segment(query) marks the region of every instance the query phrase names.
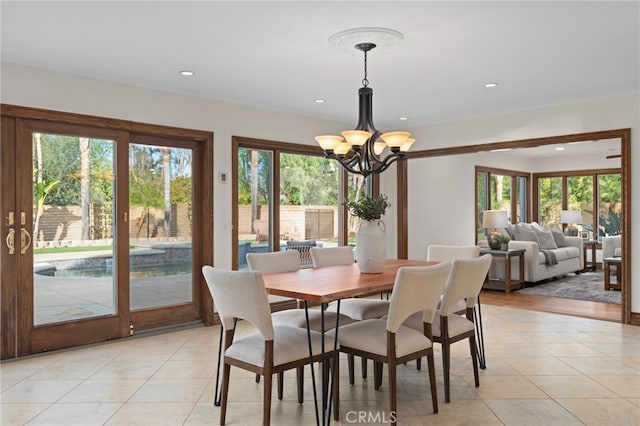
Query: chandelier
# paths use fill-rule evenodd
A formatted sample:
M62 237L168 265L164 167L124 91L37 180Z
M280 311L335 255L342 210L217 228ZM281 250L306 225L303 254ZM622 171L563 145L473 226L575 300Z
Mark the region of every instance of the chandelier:
M364 53L364 77L362 81L363 86L358 90L359 104L359 120L355 129L341 132L342 136L328 135L317 136L315 139L324 151L325 157L337 160L349 172L362 175L366 177L372 174L377 174L383 172L395 161L403 157L415 140L410 137L410 133L405 131L397 131L382 133L375 128L372 117L372 104L373 90L368 86L369 82L367 78L367 53L377 46L373 43L359 43L354 47ZM388 146L389 150L385 151ZM381 155L386 152L385 156Z

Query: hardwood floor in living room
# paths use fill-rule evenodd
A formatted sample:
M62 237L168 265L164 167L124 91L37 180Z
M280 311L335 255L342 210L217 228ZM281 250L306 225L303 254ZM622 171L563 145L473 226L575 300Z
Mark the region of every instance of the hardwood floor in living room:
M617 322L621 322L621 306L617 304L587 301L531 294L526 294L515 292L508 293L484 290L480 294L481 303L537 311L563 314L588 318Z

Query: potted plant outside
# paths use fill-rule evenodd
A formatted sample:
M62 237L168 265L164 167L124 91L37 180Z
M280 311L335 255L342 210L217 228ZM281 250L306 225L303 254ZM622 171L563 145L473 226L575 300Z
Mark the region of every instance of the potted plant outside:
M390 205L387 195L382 194L377 197L372 197L366 196L358 200L345 202L344 206L349 210L350 214L361 219L361 222L356 237L355 259L361 273L382 273L383 271L386 259L385 238L385 231L384 222L380 219Z

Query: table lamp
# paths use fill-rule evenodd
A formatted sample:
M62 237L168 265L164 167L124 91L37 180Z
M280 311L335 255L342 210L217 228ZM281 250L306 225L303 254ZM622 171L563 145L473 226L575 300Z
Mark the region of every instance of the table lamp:
M581 211L573 210L561 210L560 222L567 225L565 229L565 235L570 236L578 236L578 228L574 225L578 224L582 224L582 218Z
M496 228L506 228L509 224L507 212L506 210L485 210L483 216L482 226L487 229L493 229L489 233L487 237L488 244L490 248L495 250L500 249L501 245L500 237L503 233Z

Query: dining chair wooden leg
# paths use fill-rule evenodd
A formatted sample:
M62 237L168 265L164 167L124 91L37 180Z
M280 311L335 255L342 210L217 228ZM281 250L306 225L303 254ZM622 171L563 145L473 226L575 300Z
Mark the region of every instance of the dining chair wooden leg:
M277 396L279 400L283 400L283 392L284 378L284 374L285 373L281 372L277 374Z
M270 426L271 399L272 391L273 369L273 339L265 342L264 359L264 370L263 410L263 426Z
M361 361L362 377L363 379L367 379L367 368L368 370L367 362L367 358L365 357L361 357Z
M381 386L382 382L383 364L380 362L374 361L374 389L378 391Z
M224 364L223 368L223 372L221 388L220 415L220 425L224 425L225 423L226 416L227 402L229 383L230 369L230 365Z
M445 402L448 403L450 402L450 346L448 324L448 318L445 316L441 316L440 329L441 327L441 335L440 340L442 351L443 373L445 393Z
M427 361L429 373L430 389L431 389L432 405L434 414L438 414L438 406L437 393L435 371L435 364L433 350L427 356Z
M478 359L476 345L475 336L472 335L469 339L469 343L472 360L473 366L474 375L475 387L479 387L479 382Z
M333 382L332 392L333 406L334 420L337 421L340 419L339 389L339 364L340 366L339 357L338 353L334 363L334 359L332 359L331 365L333 377L332 384Z
M304 382L304 367L298 367L296 370L297 387L298 403L302 405L304 398L303 399Z
M390 424L395 425L397 421L397 390L396 365L394 361L390 360L388 367L389 394L390 402L390 409L389 414Z
M271 398L272 388L272 378L273 376L270 372L268 373L265 371L263 382L263 425L267 426L270 425Z
M328 388L330 373L330 359L326 359L324 364L323 373L322 371L323 377L322 385L323 399L324 404L322 409L326 410L328 402L328 394L329 396ZM319 364L322 365L322 363Z
M347 357L348 367L348 371L349 383L350 385L354 385L355 380L354 379L354 355L348 353Z
M417 358L419 359L416 359L416 368L419 372L421 369L421 358Z
M259 383L261 379L261 375L260 374L256 374L255 381L257 383Z

